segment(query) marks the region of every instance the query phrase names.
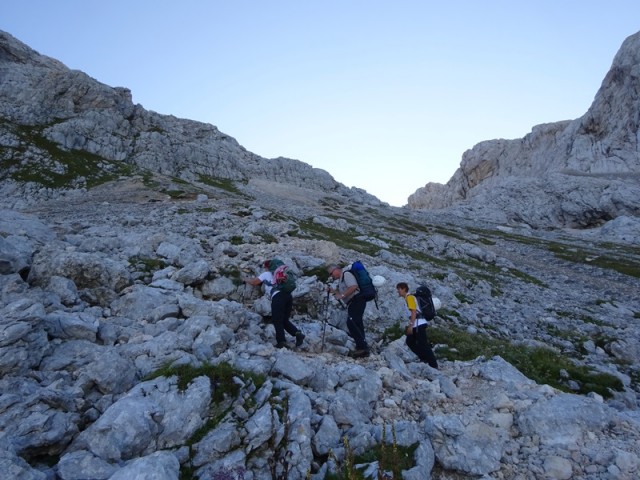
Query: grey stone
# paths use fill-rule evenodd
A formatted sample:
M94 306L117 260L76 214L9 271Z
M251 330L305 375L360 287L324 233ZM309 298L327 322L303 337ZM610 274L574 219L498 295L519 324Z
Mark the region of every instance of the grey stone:
M173 479L194 453L195 476L270 480L273 476L304 480L313 468L315 480L337 470L348 454L367 453L384 438L405 446L417 445L414 467L403 473L404 478L430 478L436 457L448 475L506 478L579 477L636 478L640 451L640 416L634 372L640 350L638 280L610 266L636 264L637 214L630 210L638 199L634 167L633 137L638 55L626 47L600 92L587 119L536 128L525 140L481 143L463 158L467 198L441 212L390 208L362 191L337 184L328 173L288 159L262 159L210 125L149 112L134 103L125 88L111 88L38 53L0 31L0 157L9 168L65 169L43 145L102 156L96 169L111 175L126 161L118 179L90 188L80 176L61 189L11 179L11 171L0 182L0 238L5 239L5 275L0 275L0 461L3 470L18 478L159 476ZM406 310L394 287L400 281L429 284L442 305L428 330L453 328L510 342L510 348L546 348L589 370L619 378L622 391L574 396L534 382L500 356L453 362L440 357L444 348L456 351L456 334L436 346L440 370L422 364L401 339L390 341L391 328L406 321ZM322 268L329 263L347 263L361 258L372 275L384 276L377 303L368 302L363 320L372 355L358 360L345 356L354 345L346 326L347 312L328 296ZM273 327L260 317L271 312L269 302L258 288L236 287L237 279L257 275L264 258L285 258L299 276L291 320L308 335L301 349L275 350ZM589 386L567 368L558 380L576 388ZM170 198L165 191L208 196L207 203ZM547 168L543 162L562 162L563 152L573 155L568 169ZM191 382L182 390L176 377L156 377L170 368ZM56 466L32 468L43 455L61 459ZM215 371L228 365L243 372L221 380ZM597 118L607 120L601 138L594 136ZM193 434L206 425L210 430L192 447ZM588 338L598 339L598 347L580 346ZM558 157L546 156L571 139ZM441 200L448 203L451 190L444 189ZM497 164L494 154L504 148Z

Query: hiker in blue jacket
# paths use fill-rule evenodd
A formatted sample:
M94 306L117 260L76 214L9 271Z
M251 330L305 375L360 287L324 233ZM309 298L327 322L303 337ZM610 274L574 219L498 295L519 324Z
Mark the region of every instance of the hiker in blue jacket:
M364 328L363 317L367 302L365 298L361 295L356 278L350 271L345 271L336 265L332 265L327 270L331 278L339 281L337 290L329 288L329 292L334 294L335 298L344 302L347 306L348 317L347 320L347 327L351 336L354 340L356 349L350 355L355 358L365 357L370 355L369 347L366 341Z
M291 293L274 287L274 277L271 268L271 260L266 260L263 264L264 271L257 277L245 279L245 283L255 286L264 285L266 294L270 297L271 301L272 319L276 334L276 348L283 348L287 347L285 331L296 338L296 346L301 346L305 336L290 320L293 302Z

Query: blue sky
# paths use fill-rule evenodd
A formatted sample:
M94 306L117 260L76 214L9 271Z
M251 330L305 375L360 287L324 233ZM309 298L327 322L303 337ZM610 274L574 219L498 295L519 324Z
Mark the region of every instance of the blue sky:
M252 152L267 158L291 157L327 171L342 184L362 188L393 205L405 205L409 195L429 182L446 183L458 168L463 152L481 141L498 138L521 138L537 124L577 118L587 111L624 38L640 30L640 2L633 0L441 1L313 0L186 0L178 1L154 0L3 0L0 27L42 54L57 58L70 68L81 70L107 85L131 88L134 102L159 113L211 123Z

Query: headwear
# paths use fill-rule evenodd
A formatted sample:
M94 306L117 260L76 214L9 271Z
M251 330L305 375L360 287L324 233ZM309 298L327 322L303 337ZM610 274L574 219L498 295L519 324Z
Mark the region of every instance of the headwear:
M379 287L383 285L386 281L386 280L383 276L379 275L375 275L372 279L372 282L375 287Z

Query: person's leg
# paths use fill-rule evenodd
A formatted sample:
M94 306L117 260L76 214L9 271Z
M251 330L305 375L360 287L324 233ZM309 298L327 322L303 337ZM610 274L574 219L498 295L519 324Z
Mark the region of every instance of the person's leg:
M292 310L292 298L290 293L282 292L277 295L282 296L283 308L283 326L286 332L291 335L295 335L298 331L297 327L290 321L290 318Z
M412 334L410 335L406 335L406 344L411 351L415 354L419 356L419 354L417 350L416 349L416 338L415 329L414 329Z
M284 316L283 326L285 331L296 338L296 346L300 346L304 340L305 336L290 320L292 309L292 297L290 293L281 292L281 293L277 295L286 295L285 301Z
M366 306L366 301L358 296L357 296L349 303L348 310L347 326L356 346L356 350L364 350L368 351L368 345L366 341L363 321L363 317Z
M427 325L421 325L416 329L414 329L414 335L416 344L416 348L415 352L419 357L422 362L427 363L433 368L437 369L438 367L437 361L427 336Z
M277 344L282 345L286 342L284 325L286 313L286 299L282 292L280 292L273 297L271 302L272 312L272 320L275 330Z

